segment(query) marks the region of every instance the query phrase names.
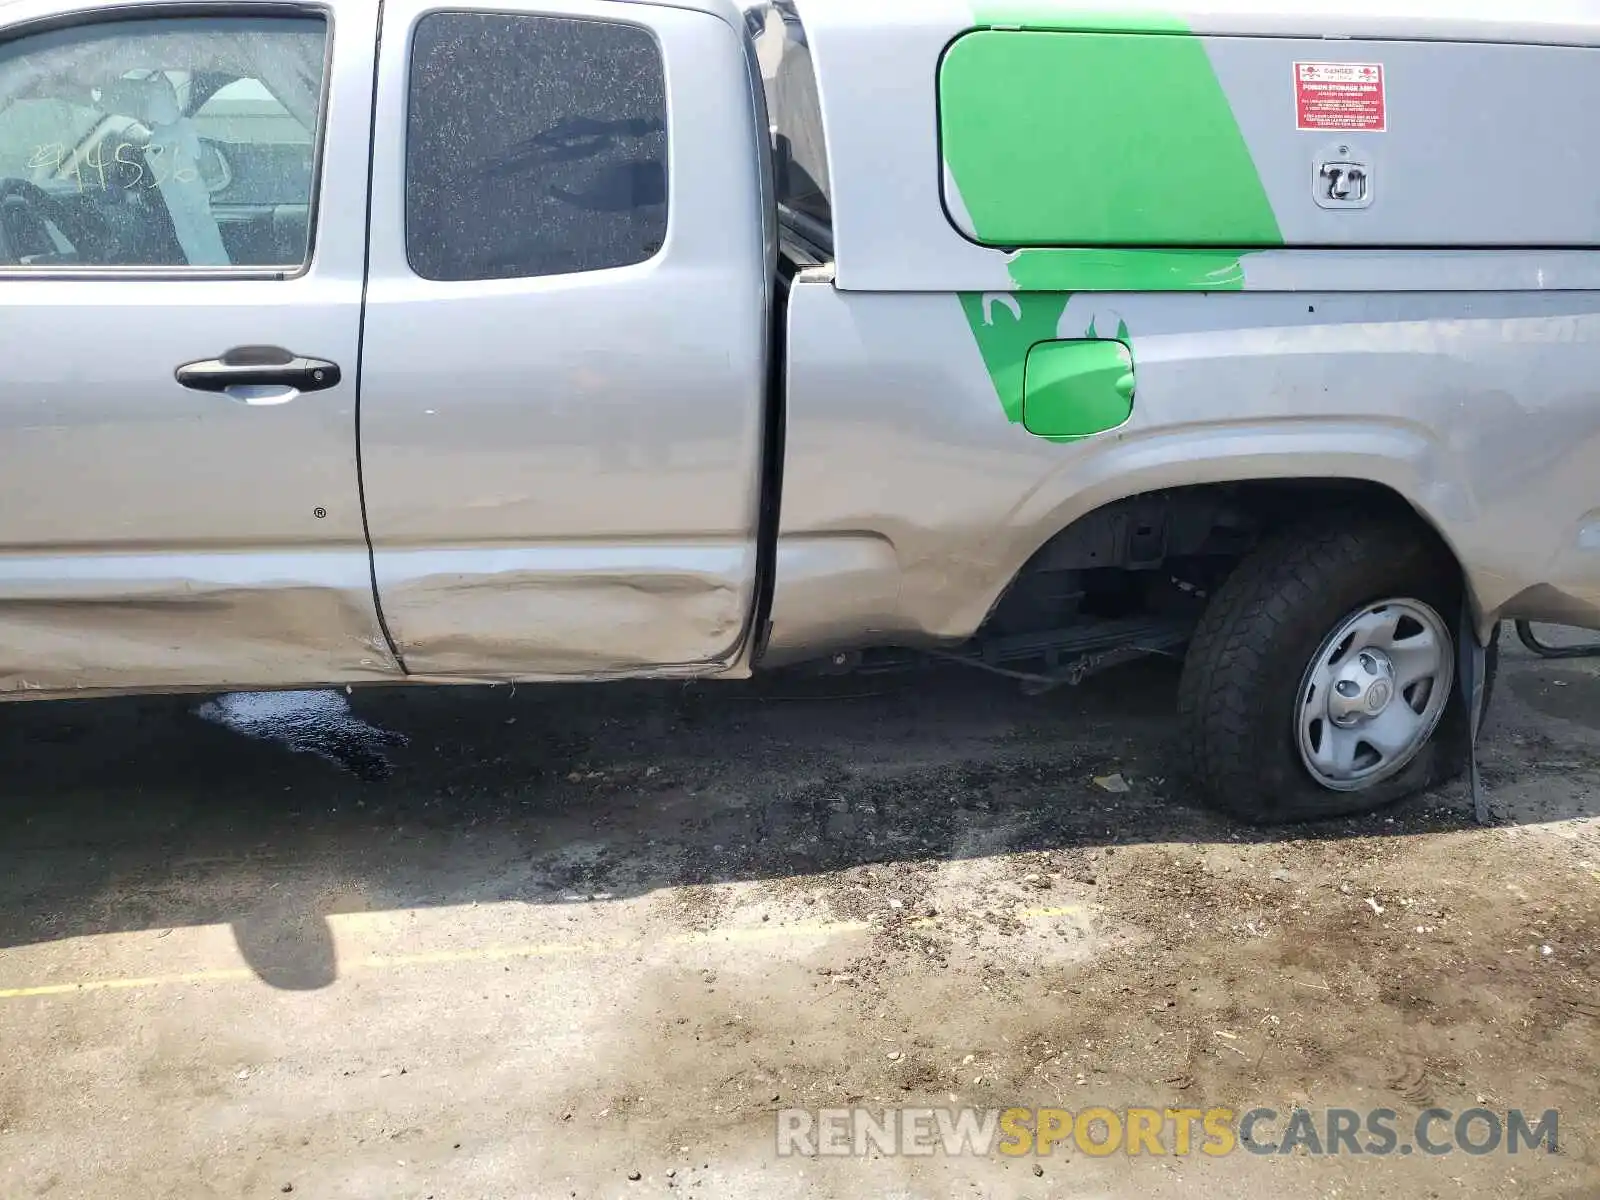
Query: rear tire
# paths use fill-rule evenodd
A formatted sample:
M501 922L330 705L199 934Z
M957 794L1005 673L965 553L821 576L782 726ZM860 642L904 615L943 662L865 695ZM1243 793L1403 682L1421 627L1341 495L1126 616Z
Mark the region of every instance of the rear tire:
M1272 824L1336 817L1370 811L1461 775L1470 761L1469 717L1453 677L1461 609L1460 572L1438 541L1395 519L1330 515L1268 539L1247 556L1212 598L1188 650L1179 695L1180 723L1192 771L1209 804L1253 823ZM1482 704L1487 708L1498 657L1498 635L1488 647Z

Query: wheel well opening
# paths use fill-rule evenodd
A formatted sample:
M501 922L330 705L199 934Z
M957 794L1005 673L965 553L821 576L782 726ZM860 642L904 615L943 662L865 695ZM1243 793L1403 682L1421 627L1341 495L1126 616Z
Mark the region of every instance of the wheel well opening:
M981 633L1005 635L1095 620L1117 620L1135 616L1197 620L1206 599L1262 539L1313 516L1336 512L1364 521L1380 519L1411 527L1418 538L1430 541L1459 573L1458 558L1430 522L1392 488L1371 481L1330 479L1249 480L1175 488L1123 498L1087 513L1048 540L1024 565L990 610Z

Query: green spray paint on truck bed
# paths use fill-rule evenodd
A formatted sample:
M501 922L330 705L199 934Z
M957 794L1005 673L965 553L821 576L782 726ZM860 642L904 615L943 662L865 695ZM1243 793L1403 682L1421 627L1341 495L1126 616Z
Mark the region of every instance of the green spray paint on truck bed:
M1092 33L980 30L960 37L946 53L939 75L940 126L944 153L978 242L1005 247L1029 245L1239 247L1282 245L1278 224L1238 124L1200 39L1186 34Z
M1021 420L1023 363L1030 347L1043 339L1084 334L1056 329L1073 292L1239 290L1243 284L1242 254L1282 244L1282 235L1244 138L1201 41L1171 16L1046 12L1024 4L979 8L973 31L957 39L947 52L939 73L940 126L945 164L976 241L1008 250L1006 264L1013 292L1005 305L973 293L960 301L1008 420Z

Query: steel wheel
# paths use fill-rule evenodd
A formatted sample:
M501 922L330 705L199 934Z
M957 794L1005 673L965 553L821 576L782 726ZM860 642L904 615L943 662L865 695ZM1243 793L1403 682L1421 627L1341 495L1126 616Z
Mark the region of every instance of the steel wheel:
M1335 792L1361 791L1404 770L1432 735L1451 697L1455 656L1449 626L1434 608L1418 600L1397 598L1366 606L1343 620L1321 646L1306 669L1299 691L1296 723L1298 748L1306 769L1318 784Z

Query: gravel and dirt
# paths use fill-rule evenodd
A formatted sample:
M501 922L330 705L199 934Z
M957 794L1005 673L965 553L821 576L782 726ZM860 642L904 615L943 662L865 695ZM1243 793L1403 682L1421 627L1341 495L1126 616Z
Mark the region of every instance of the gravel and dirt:
M1141 664L1041 698L954 668L898 677L768 678L754 684L356 691L353 716L392 734L348 769L197 716L200 696L8 706L0 720L0 1197L740 1197L1590 1197L1600 1194L1600 992L1600 665L1532 660L1508 638L1502 680L1480 754L1494 822L1480 828L1459 785L1367 818L1281 831L1251 830L1196 809L1172 759L1173 668ZM1067 1141L1051 1155L778 1157L775 1115L781 1108L1095 1106L1396 1109L1402 1133L1424 1108L1560 1111L1558 1153L1094 1155Z

